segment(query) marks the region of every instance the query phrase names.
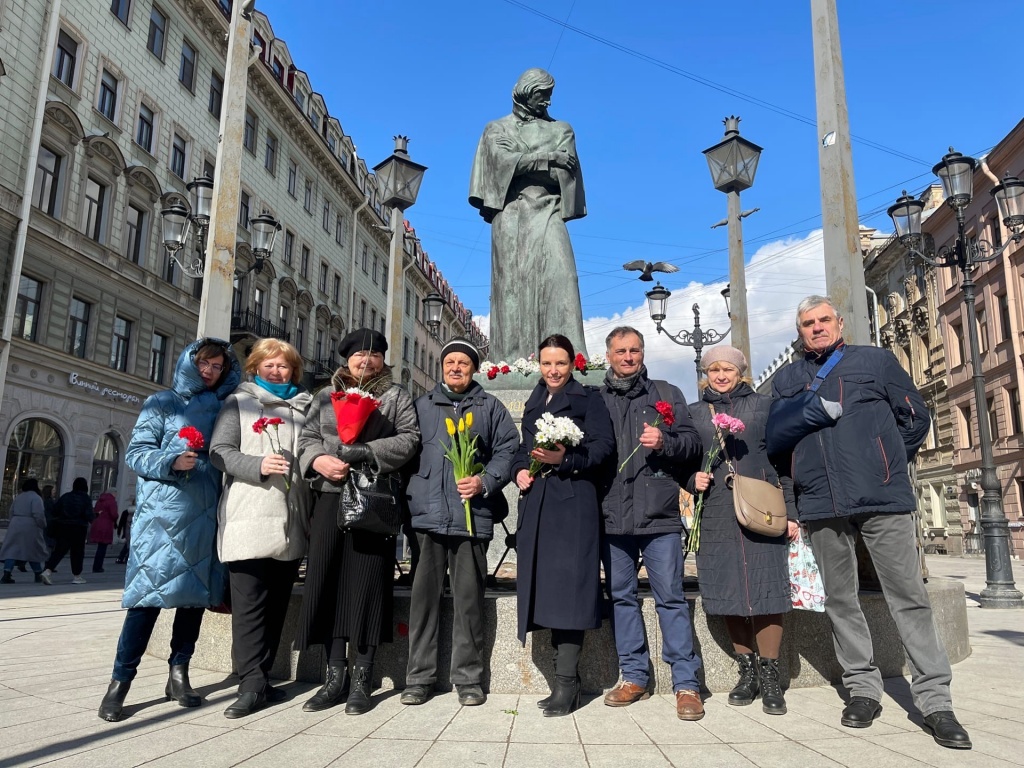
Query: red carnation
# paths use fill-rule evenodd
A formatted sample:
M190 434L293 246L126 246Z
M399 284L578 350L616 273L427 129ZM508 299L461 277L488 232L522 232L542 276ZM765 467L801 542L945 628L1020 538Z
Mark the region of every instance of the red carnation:
M655 407L663 422L667 426L672 426L674 422L674 413L672 404L665 401L656 401Z
M509 365L505 365L501 367L500 372L503 374L507 374L511 373L511 369Z
M586 371L587 366L587 362L585 358L582 353L577 353L577 354L574 360L574 368L578 371L582 372Z
M269 423L269 419L266 417L261 417L254 422L252 426L253 431L258 434L262 434L267 427Z
M201 432L193 426L184 426L179 431L178 436L186 440L190 450L198 450L203 448L205 444L204 438Z
M497 366L492 366L487 372L487 378L490 380L494 380L498 376L499 370Z
M280 417L264 417L267 426L275 426L279 425L284 424L284 419Z

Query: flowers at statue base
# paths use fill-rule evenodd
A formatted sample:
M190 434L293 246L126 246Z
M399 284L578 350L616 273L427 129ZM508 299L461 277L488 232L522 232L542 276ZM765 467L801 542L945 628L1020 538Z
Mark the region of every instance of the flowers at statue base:
M534 449L541 448L549 450L556 449L559 444L565 446L578 446L585 436L583 432L569 417L556 417L549 413L545 413L535 423ZM531 458L529 469L529 476L534 477L545 465L537 459Z
M336 419L339 438L344 444L353 444L356 440L372 414L381 403L368 392L353 386L343 391L332 391L330 396Z
M201 432L196 427L185 425L178 431L178 436L186 441L188 449L192 451L196 451L202 449L205 445L205 441ZM190 478L190 472L186 470L185 478L187 482Z
M446 429L450 438L449 444L445 449L445 457L452 462L455 480L458 481L479 474L484 471L484 466L476 460L476 445L479 435L471 435L470 431L473 421L473 412L468 412L456 422L451 418L445 418ZM470 499L463 499L463 504L465 511L467 532L472 536L473 532Z
M536 354L532 354L527 358L519 358L510 363L503 360L496 362L486 360L481 363L479 369L490 380L494 380L500 375L505 375L514 373L526 376L539 373L540 369ZM606 370L608 365L604 355L595 355L588 360L579 352L573 362L574 369L585 375L592 370Z
M712 444L707 453L701 471L706 474L711 474L714 463L720 453L723 440L722 431L732 434L737 434L745 430L745 426L741 419L722 413L716 413L712 418L712 424L716 432L716 439L712 440ZM701 491L698 495L694 510L692 523L687 539L686 552L698 552L700 544L700 537L701 515L705 499L706 491Z
M270 442L271 449L276 453L283 456L283 451L278 430L280 425L284 423L284 419L279 417L261 417L252 424L253 431L262 436L266 434ZM290 491L290 482L286 473L283 478L286 491ZM269 427L273 427L273 436L269 431ZM277 444L275 446L275 436Z
M650 426L657 427L662 423L668 426L673 426L675 419L672 404L666 401L656 401L655 408L658 414ZM638 443L634 449L619 467L618 472L621 473L632 458L642 446Z

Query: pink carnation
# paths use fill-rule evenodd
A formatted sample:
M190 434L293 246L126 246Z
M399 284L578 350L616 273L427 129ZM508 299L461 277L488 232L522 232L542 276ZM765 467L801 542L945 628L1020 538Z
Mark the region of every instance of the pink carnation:
M716 413L711 422L718 428L733 434L739 433L745 430L745 424L738 418L722 413Z

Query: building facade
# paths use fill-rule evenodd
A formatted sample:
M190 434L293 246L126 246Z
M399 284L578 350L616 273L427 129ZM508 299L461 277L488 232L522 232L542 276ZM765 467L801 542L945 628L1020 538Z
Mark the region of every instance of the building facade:
M143 400L169 384L178 355L195 338L202 282L186 276L162 248L160 211L176 202L188 203L187 182L206 173L212 178L219 134L231 0L0 0L0 96L6 111L0 126L0 256L5 291L1 299L14 322L2 342L7 376L1 376L0 433L7 447L0 503L0 523L23 478L31 476L62 493L78 475L90 477L94 496L110 487L125 504L134 491L134 478L124 469L123 454ZM342 336L356 326L386 327L389 212L380 205L374 176L282 40L277 39L266 15L253 13L253 59L248 76L231 338L242 357L257 337L287 338L303 354L309 382L324 381L339 363L335 351ZM250 220L265 211L282 223L273 258L251 273ZM17 236L25 197L31 201L24 239ZM33 141L33 125L41 125L40 141ZM411 316L404 324L411 336L416 321ZM462 307L451 293L449 307Z

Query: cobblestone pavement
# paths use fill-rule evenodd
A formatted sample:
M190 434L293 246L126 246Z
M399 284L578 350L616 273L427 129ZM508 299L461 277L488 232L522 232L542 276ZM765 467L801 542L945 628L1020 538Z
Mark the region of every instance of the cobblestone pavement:
M118 603L124 568L108 560L105 574L86 574L87 585L71 586L66 560L52 588L32 583L32 574L15 571L16 585L0 585L0 766L139 766L324 766L448 768L455 765L558 768L573 766L701 766L870 766L874 768L904 766L1015 766L1021 764L1019 713L1024 707L1024 611L981 610L975 599L986 579L983 560L929 556L932 578L953 578L966 584L972 655L954 667L954 700L957 714L972 735L974 751L951 751L935 745L910 702L907 682L900 678L887 680L883 714L869 729L853 730L839 726L842 698L833 686L789 691L787 716L763 715L759 706L728 707L723 693L707 698L707 716L697 724L676 719L671 697L659 696L623 709L605 708L599 698L590 698L572 717L545 719L535 705L537 695L495 695L482 707L460 709L453 693L439 695L422 707L402 707L394 690L378 695L372 712L355 718L337 709L315 714L302 713L301 705L315 687L304 683L283 683L290 699L242 720L227 720L221 714L236 692L232 681L221 674L192 670L192 680L206 700L203 707L186 710L164 700L165 666L147 655L129 696L124 720L118 723L101 722L95 713L106 685L123 614ZM1024 584L1024 566L1014 563L1017 586Z

